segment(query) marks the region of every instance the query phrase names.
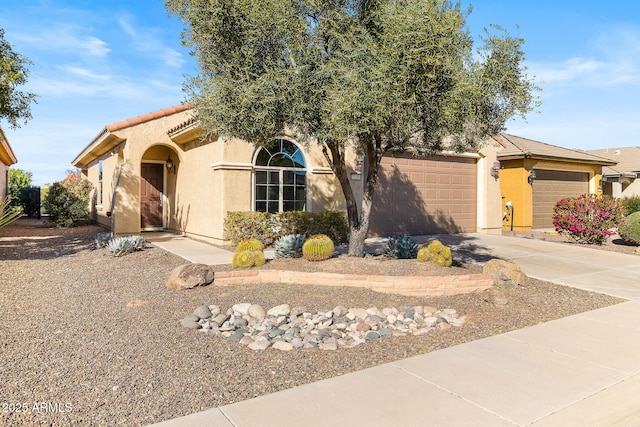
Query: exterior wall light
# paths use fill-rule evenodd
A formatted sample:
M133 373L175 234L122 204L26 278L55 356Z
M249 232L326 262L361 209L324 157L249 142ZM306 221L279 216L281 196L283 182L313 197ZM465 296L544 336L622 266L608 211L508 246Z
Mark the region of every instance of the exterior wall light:
M528 177L528 182L529 184L533 184L533 183L536 178L536 174L535 170L531 170L531 171Z
M166 163L166 167L168 171L169 172L171 172L173 169L175 174L175 172L174 165L172 160L170 156L168 156L168 157L165 163Z
M496 160L490 169L490 174L496 181L499 177L499 171L501 167L500 161L498 160Z

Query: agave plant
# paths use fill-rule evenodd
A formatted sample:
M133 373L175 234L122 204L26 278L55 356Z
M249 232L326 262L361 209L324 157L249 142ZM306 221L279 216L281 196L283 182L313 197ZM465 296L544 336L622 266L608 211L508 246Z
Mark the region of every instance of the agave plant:
M143 237L139 236L128 236L124 237L117 237L110 240L106 246L107 252L112 256L122 256L137 250L142 250L146 243Z
M12 208L9 206L10 202L8 197L5 197L0 203L0 228L1 228L15 221L21 217L23 213L22 208Z
M298 258L302 257L302 250L305 240L305 236L300 234L291 234L280 237L275 243L275 256L281 258Z
M416 242L409 236L393 236L388 239L387 246L383 248L380 252L383 255L391 258L404 259L412 259L416 257L419 248Z
M96 248L101 248L106 247L109 242L113 237L113 233L109 232L105 232L101 233L98 233L95 238Z

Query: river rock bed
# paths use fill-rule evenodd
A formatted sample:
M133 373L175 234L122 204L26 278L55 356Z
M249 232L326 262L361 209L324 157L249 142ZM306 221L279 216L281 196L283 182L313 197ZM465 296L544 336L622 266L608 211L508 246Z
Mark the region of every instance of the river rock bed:
M282 304L271 308L267 311L260 305L248 303L239 303L224 311L217 305L202 305L197 307L193 313L180 320L181 325L186 328L199 330L206 333L220 334L253 350L264 350L270 347L284 351L299 349L337 350L339 348L351 348L369 341L375 341L385 337L421 335L435 329L445 329L464 325L466 316L459 316L455 309L439 309L427 306L408 306L379 308L347 308L340 305L329 311L310 310L304 307Z

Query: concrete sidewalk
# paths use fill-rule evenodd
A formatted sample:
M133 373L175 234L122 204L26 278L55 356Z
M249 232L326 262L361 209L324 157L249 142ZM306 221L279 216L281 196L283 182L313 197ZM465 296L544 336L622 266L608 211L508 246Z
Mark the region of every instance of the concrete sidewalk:
M495 256L515 261L532 277L626 298L632 301L457 346L221 407L158 424L163 427L210 426L267 426L290 425L320 426L423 425L464 426L640 426L640 287L640 257L523 238L467 234L438 237L468 261L483 262ZM373 240L368 242L372 247L380 243ZM431 239L425 236L417 240Z

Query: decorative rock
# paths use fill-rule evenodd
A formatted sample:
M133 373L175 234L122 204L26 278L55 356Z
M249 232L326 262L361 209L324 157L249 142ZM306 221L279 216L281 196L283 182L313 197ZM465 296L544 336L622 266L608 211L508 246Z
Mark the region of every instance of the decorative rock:
M248 315L254 318L262 319L266 316L266 312L262 306L256 304L252 304L248 309Z
M204 264L191 264L185 264L177 267L167 274L165 278L165 284L169 289L176 290L180 290L191 289L196 287L210 285L214 280L214 272L212 268Z
M205 319L210 318L212 314L207 305L201 305L194 310L193 314L199 318L200 319Z
M377 340L381 338L381 334L376 331L370 331L366 334L365 339L365 340L369 341L373 341Z
M248 345L248 348L252 350L265 350L272 345L271 344L268 340L256 340Z
M279 341L275 343L274 343L272 347L279 350L284 351L290 351L294 349L294 345L290 343L285 341Z
M212 320L219 326L225 323L230 317L229 315L223 314L219 314Z
M253 304L249 303L240 303L232 306L233 311L241 315L247 315L250 307Z
M196 321L194 321L186 318L181 320L180 319L180 323L184 328L191 329L200 329L201 325Z
M334 315L334 317L341 318L339 317L343 317L347 314L348 310L346 307L342 306L337 306L332 310Z
M291 310L289 305L287 304L282 304L277 306L276 306L267 311L267 315L276 317L281 315L286 316L290 314Z
M521 270L517 264L503 260L497 259L492 259L485 264L483 268L483 273L493 277L494 286L510 288L518 286L526 286L528 278Z
M367 311L365 309L359 308L351 308L348 310L348 314L351 314L355 316L355 318L362 319L366 319L367 315Z
M212 317L214 317L220 314L221 310L219 306L215 305L209 305L208 307L212 314Z

